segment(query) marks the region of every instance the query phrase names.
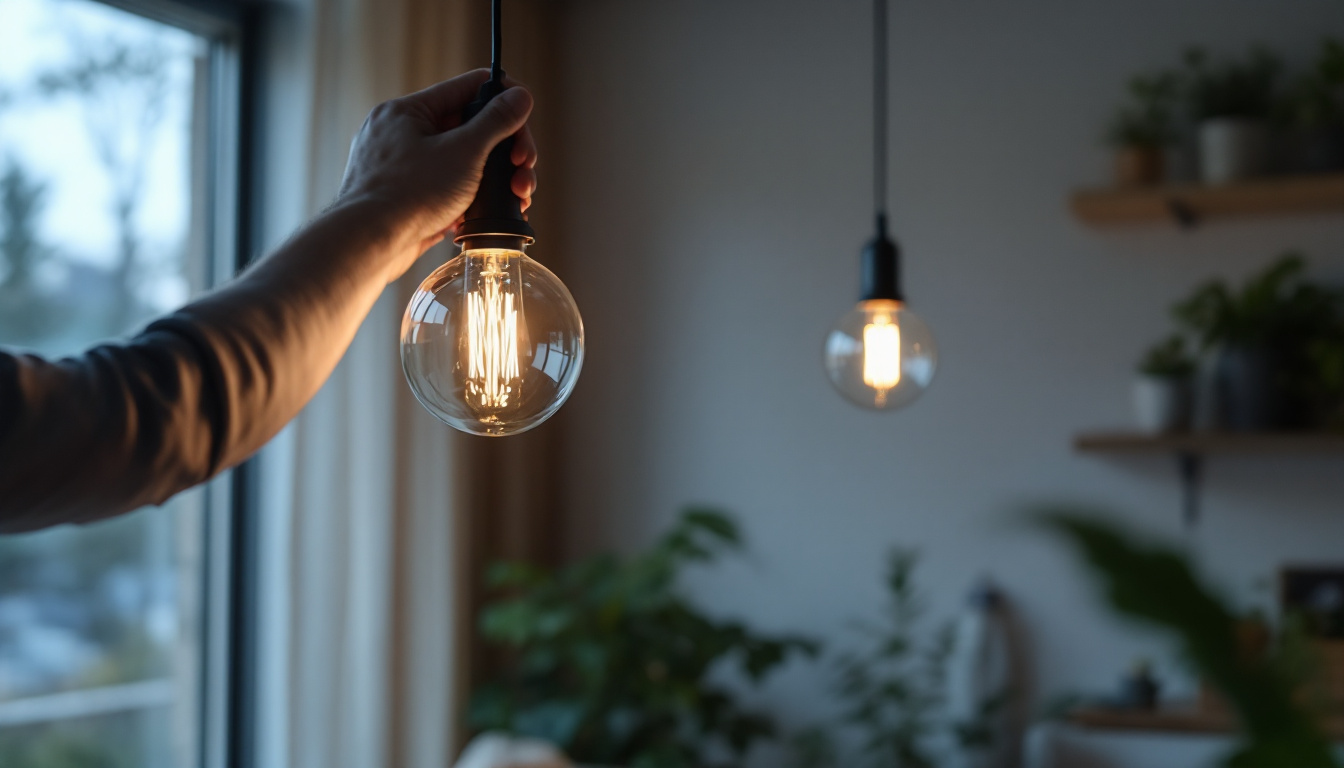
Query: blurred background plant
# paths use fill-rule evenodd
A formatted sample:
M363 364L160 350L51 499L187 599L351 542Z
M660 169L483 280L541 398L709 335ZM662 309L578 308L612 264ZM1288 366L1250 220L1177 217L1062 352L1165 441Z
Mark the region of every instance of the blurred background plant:
M1264 119L1272 115L1278 102L1283 64L1281 57L1262 46L1252 47L1243 58L1229 58L1215 62L1204 47L1194 46L1184 51L1181 87L1191 119L1195 121L1226 117Z
M1196 362L1189 350L1184 337L1177 335L1173 335L1149 349L1141 359L1138 368L1140 374L1157 378L1182 379L1191 377L1196 371Z
M792 768L830 768L864 766L875 768L935 768L959 756L989 747L996 736L989 720L1006 706L1013 692L1002 689L981 702L977 715L963 721L949 714L947 695L947 671L955 634L950 622L931 629L923 626L927 608L913 578L919 557L914 550L895 548L889 553L885 577L887 605L876 621L855 621L854 626L866 639L863 649L839 655L835 668L834 691L842 706L841 715L836 725L818 725L800 732L793 738ZM857 736L857 755L847 755L840 744L843 735Z
M1106 139L1116 151L1116 180L1121 185L1160 183L1165 174L1165 151L1177 138L1174 116L1179 82L1174 72L1162 71L1149 75L1135 75L1127 84L1127 101L1116 113L1107 129Z
M1188 555L1174 547L1146 540L1092 511L1064 507L1034 511L1034 522L1072 547L1095 576L1108 607L1120 615L1160 629L1175 638L1184 660L1221 694L1234 711L1240 730L1240 743L1221 763L1228 768L1263 768L1267 766L1293 766L1297 768L1340 768L1318 725L1317 716L1299 695L1309 669L1304 645L1291 630L1262 653L1248 653L1243 621L1225 598L1197 575Z
M521 563L498 563L489 570L488 581L501 595L484 609L479 627L489 643L507 651L509 661L503 672L473 692L469 717L471 727L547 739L577 762L635 768L707 768L737 764L753 745L777 733L771 716L744 708L725 679L734 672L758 683L794 656L815 656L819 646L804 637L760 635L739 622L711 618L687 600L677 586L678 575L689 565L706 565L744 546L739 528L727 515L713 510L691 509L648 550L627 559L601 554L553 571Z
M1128 100L1115 115L1107 131L1107 140L1115 147L1132 147L1163 148L1175 139L1174 109L1179 90L1179 81L1175 72L1160 71L1149 75L1136 75L1128 81L1126 91Z
M1344 335L1344 293L1312 281L1306 275L1306 260L1300 253L1288 252L1246 281L1238 290L1223 279L1214 279L1196 288L1189 297L1173 306L1173 314L1182 327L1195 335L1204 352L1225 358L1236 354L1243 360L1254 360L1268 386L1253 396L1268 398L1269 421L1260 428L1322 428L1338 418L1344 395L1344 353L1340 352ZM1236 389L1236 381L1223 382L1224 389ZM1241 375L1247 375L1243 361Z
M34 178L16 157L8 156L0 179L0 341L16 341L30 344L57 333L63 328L60 298L43 289L38 275L43 263L54 256L54 249L42 240L38 225L48 191L46 184Z
M1311 67L1293 80L1280 108L1281 116L1290 125L1300 127L1336 126L1344 125L1344 41L1332 38L1325 38Z

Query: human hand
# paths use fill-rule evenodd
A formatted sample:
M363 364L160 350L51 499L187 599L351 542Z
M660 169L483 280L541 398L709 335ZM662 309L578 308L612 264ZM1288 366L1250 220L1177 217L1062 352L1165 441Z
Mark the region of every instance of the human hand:
M511 185L526 211L536 186L535 164L538 157L533 136L525 124L532 108L532 96L523 86L510 80L507 88L469 122L462 124L461 113L489 76L489 70L479 69L374 107L353 142L337 203L358 203L367 211L370 205L398 230L398 240L410 244L415 253L397 253L388 280L396 279L426 250L442 240L448 231L457 226L476 194L488 152L509 136L517 135L511 158L517 168Z

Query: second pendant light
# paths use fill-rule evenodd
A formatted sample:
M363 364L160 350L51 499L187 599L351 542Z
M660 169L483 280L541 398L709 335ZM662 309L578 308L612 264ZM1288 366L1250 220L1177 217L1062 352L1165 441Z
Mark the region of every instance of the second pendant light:
M927 325L906 305L900 283L900 255L897 245L888 237L886 204L887 180L887 0L874 0L874 192L876 212L876 236L863 251L861 262L861 290L859 303L834 324L825 341L824 364L831 383L845 398L859 406L876 410L891 410L905 406L919 397L932 381L937 365L937 349Z

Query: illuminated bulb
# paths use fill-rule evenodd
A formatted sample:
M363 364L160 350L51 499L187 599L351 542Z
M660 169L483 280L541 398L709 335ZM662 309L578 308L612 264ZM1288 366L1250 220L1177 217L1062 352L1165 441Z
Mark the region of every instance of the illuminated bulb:
M574 389L583 360L583 325L572 295L554 274L519 250L504 248L469 248L425 278L411 299L402 322L401 349L403 368L414 395L435 416L452 427L472 434L495 436L514 434L533 428L556 412Z
M857 405L878 410L897 409L914 401L931 384L937 364L937 350L930 331L923 321L900 301L889 299L870 299L861 302L837 321L824 343L824 365L830 381L841 394Z
M900 329L891 322L890 315L883 313L875 316L873 322L865 325L863 334L864 344L864 384L884 394L900 382Z

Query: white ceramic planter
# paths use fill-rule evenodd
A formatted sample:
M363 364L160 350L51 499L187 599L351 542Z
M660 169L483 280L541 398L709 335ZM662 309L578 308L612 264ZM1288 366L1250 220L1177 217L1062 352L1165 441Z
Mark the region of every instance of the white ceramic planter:
M1271 154L1271 143L1268 125L1262 120L1239 118L1215 118L1200 122L1198 129L1198 139L1200 174L1201 181L1208 184L1222 184L1251 178L1265 174L1268 170Z
M1133 383L1133 402L1137 426L1141 431L1155 433L1189 430L1191 423L1193 394L1191 380L1139 375Z

